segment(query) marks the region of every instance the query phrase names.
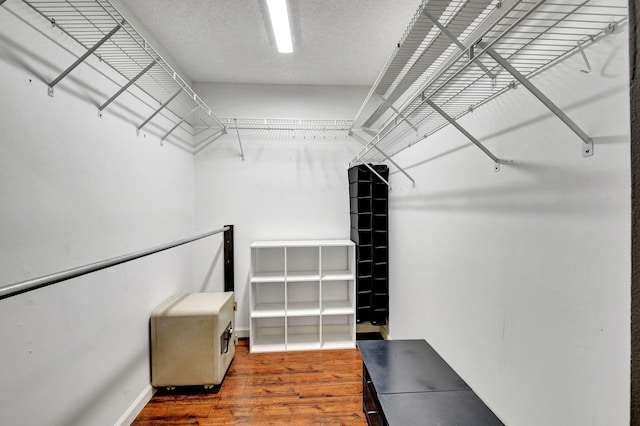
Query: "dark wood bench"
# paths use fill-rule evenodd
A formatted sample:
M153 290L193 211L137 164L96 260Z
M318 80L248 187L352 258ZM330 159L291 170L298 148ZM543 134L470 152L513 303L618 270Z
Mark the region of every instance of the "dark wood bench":
M425 340L358 340L357 344L363 358L363 409L369 425L393 425L484 426L505 426L462 379L437 353Z

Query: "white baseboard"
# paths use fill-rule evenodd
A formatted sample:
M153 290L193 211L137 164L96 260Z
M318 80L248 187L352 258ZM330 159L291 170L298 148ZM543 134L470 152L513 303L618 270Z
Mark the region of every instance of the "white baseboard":
M151 385L147 385L140 394L118 420L115 424L115 426L129 426L141 412L145 406L151 399L155 392L155 389Z
M357 333L379 332L385 340L391 340L391 337L389 333L388 326L374 326L370 324L357 324L356 329ZM248 338L250 337L248 328L236 328L236 338Z
M236 336L239 338L248 338L250 337L248 328L236 328Z
M392 340L392 338L390 334L388 324L380 327L380 332L384 340Z

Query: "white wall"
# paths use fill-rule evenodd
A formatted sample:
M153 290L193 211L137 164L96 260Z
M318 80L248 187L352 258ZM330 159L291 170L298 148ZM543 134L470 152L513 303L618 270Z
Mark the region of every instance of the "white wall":
M349 238L349 199L347 173L348 163L362 146L344 135L335 139L330 137L294 135L290 132L259 131L241 136L245 157L242 161L235 132L230 132L196 155L197 226L201 231L227 224L235 224L235 287L238 304L236 327L242 335L248 335L249 301L248 285L249 273L249 243L258 240L339 239ZM201 84L194 87L205 101L222 117L310 118L323 119L348 119L353 118L368 88L356 87L274 86ZM197 244L195 271L197 281L205 290L221 291L223 285L221 275L222 253L208 241Z
M579 72L581 58L572 58L534 81L596 140L595 157L582 159L579 139L522 88L500 98L461 121L498 156L515 161L495 174L490 161L450 127L397 157L418 182L414 189L401 174L393 174L390 204L391 288L390 330L393 338L426 338L508 425L628 425L629 331L629 157L627 49L624 32L587 49L594 71L587 76ZM133 128L152 111L127 94L99 120L95 108L118 88L108 79L83 64L60 84L53 99L46 96L46 83L75 59L49 39L78 50L55 30L41 24L39 33L5 10L0 13L0 279L2 285L140 249L228 223L236 225L236 291L239 302L238 327L248 328L249 243L257 239L346 238L349 233L347 163L360 148L356 142L258 132L244 139L245 162L231 133L197 154L194 176L193 157L169 143L160 148L155 127L138 139ZM221 248L216 238L196 244L195 264L187 247L0 302L0 409L2 424L112 424L148 389L147 326L150 309L177 291L221 290ZM199 84L196 89L219 116L352 118L368 89ZM20 2L7 2L3 8L26 9Z
M5 285L162 244L195 233L195 202L193 156L171 144L159 145L156 127L137 138L134 127L153 111L146 104L126 93L106 110L103 120L97 117L97 107L119 88L98 70L110 75L105 66L92 59L77 68L56 87L55 98L48 97L46 84L76 59L66 49L78 53L78 47L20 2L7 2L0 10L0 252L0 285ZM139 398L149 398L148 320L151 310L174 293L193 290L192 248L186 246L8 299L0 300L0 423L4 425L114 425ZM19 18L35 23L34 29Z
M395 158L417 180L415 189L400 173L393 173L390 201L390 328L392 338L425 338L488 404L507 425L538 426L629 425L630 183L627 28L586 49L594 72L587 75L578 71L585 66L578 55L535 78L534 83L595 139L595 156L588 158L581 157L581 140L521 86L462 119L461 123L499 157L514 161L494 174L492 161L450 126Z

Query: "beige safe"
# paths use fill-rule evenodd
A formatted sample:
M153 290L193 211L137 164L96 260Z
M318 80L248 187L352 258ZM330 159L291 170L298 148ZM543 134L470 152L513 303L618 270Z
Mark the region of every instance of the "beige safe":
M235 311L234 292L222 293L193 293L176 295L157 307L152 313L150 321L151 345L151 381L153 387L165 387L203 385L208 388L221 383L235 353L234 323Z

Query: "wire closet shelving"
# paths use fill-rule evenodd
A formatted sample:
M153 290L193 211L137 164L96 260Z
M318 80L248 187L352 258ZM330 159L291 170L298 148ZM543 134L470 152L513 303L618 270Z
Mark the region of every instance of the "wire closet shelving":
M85 53L59 75L49 83L49 95L54 96L55 86L93 54L120 75L127 82L98 108L98 114L102 117L102 112L123 93L132 86L137 87L157 104L154 111L136 126L138 133L161 114L172 122L174 127L163 129L162 142L180 127L194 138L191 152L196 154L226 133L236 137L243 157L241 134L247 136L259 133L283 134L313 138L318 137L327 138L346 137L353 124L353 120L325 120L258 118L218 118L207 105L174 69L128 21L109 0L22 0L27 5L85 49Z
M423 0L396 49L375 82L356 116L352 130L364 130L367 136L354 135L365 145L349 165L390 161L413 182L410 177L391 157L450 124L454 126L494 161L494 170L499 171L502 161L458 123L458 119L499 95L520 85L524 86L543 103L581 139L583 156L593 155L593 145L590 137L559 108L528 80L566 57L579 52L586 63L582 72L590 72L590 65L583 48L612 32L627 19L626 0Z
M353 120L337 119L304 119L282 118L220 118L230 134L235 134L240 148L241 156L244 160L244 151L242 147L242 136L257 137L262 140L283 139L314 139L331 140L346 139L353 125ZM196 153L207 146L201 143L201 147L196 147Z
M57 77L50 82L48 90L50 97L54 95L55 86L92 54L123 77L127 82L110 98L106 100L98 109L99 115L124 92L134 85L157 103L157 109L136 127L138 132L142 129L161 113L175 124L160 137L163 141L180 126L193 135L204 129L212 129L224 131L224 125L213 113L211 109L127 20L108 0L90 0L72 1L50 0L22 0L30 7L84 48L86 52Z

